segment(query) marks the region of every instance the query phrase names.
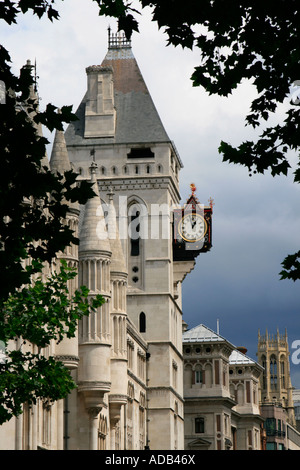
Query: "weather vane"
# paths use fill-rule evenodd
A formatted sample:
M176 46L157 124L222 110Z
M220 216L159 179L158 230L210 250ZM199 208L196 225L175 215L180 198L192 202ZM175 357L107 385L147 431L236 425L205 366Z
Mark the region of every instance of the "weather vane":
M196 187L194 183L191 183L190 186L193 196L195 192L196 191Z

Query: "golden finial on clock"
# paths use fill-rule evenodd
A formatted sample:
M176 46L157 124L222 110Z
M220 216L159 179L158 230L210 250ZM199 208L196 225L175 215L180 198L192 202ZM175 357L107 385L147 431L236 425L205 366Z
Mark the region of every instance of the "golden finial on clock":
M196 191L196 187L194 183L191 183L190 186L193 196L195 192Z

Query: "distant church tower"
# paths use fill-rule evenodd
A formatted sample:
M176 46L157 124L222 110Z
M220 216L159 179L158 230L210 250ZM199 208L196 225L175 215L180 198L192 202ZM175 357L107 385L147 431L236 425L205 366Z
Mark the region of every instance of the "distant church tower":
M290 376L289 352L288 343L287 332L282 336L277 329L277 336L269 335L266 329L266 334L262 335L258 334L258 350L257 354L259 363L264 367L264 371L261 377L261 382L260 386L261 392L261 404L276 403L283 407L287 412L289 424L295 425L295 421L292 394L292 386Z

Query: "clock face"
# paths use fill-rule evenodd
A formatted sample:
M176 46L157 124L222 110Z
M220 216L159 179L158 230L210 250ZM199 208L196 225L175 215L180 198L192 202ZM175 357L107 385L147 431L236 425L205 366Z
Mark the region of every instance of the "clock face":
M180 235L185 241L190 242L195 242L201 240L205 236L207 229L207 224L205 220L201 215L195 213L191 213L184 216L180 221L178 225L178 230Z

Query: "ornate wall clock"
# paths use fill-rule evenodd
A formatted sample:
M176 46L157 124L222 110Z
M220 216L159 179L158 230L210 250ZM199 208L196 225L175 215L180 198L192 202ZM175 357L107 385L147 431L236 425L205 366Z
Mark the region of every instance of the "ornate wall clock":
M209 251L212 245L212 215L213 203L211 199L209 206L205 206L199 203L199 202L195 195L196 188L194 184L191 184L192 193L187 202L183 207L174 211L173 231L174 235L173 246L173 260L190 260L196 258L200 253Z

